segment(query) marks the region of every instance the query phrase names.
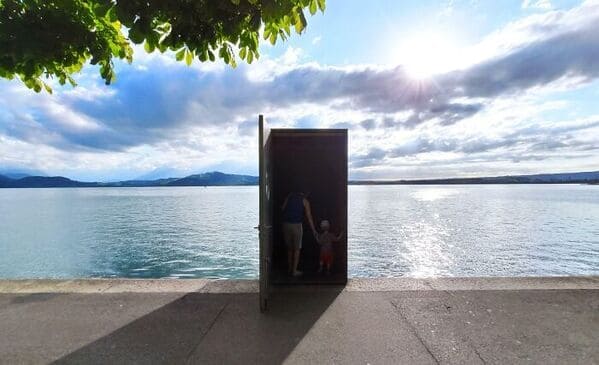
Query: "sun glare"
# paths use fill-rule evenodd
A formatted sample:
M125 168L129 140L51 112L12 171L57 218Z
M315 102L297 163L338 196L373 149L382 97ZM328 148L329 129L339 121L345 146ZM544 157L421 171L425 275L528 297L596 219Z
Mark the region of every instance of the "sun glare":
M393 58L395 63L404 66L408 75L416 79L430 78L436 74L442 73L459 67L460 61L460 53L458 48L454 42L449 38L444 36L440 33L422 33L407 37L404 41L400 41L395 49Z

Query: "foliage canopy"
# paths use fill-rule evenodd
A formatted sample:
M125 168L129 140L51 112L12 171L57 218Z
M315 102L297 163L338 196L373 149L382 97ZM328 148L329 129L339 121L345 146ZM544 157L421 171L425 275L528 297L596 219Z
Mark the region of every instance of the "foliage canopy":
M249 63L258 58L260 28L264 24L262 37L274 45L278 39L284 40L291 35L292 29L299 34L306 28L305 9L312 14L325 10L325 0L0 0L0 77L11 79L17 77L28 87L38 92L44 88L49 92L53 91L41 78L56 77L61 85L67 82L76 85L72 75L80 71L87 62L99 66L101 76L108 85L115 80L114 57L132 62L133 50L130 43L143 44L147 52L172 50L178 61L185 61L189 66L194 58L204 61L215 61L218 57L231 66L236 67L236 50L239 57Z

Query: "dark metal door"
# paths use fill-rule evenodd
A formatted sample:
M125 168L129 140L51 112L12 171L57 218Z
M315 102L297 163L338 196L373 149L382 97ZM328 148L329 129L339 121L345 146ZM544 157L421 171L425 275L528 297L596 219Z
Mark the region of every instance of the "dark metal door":
M269 147L270 141L269 137L270 131L266 124L262 115L259 118L259 224L258 228L259 232L259 290L260 310L264 312L267 308L269 289L270 263L270 258L272 235L272 211L271 192L269 166Z

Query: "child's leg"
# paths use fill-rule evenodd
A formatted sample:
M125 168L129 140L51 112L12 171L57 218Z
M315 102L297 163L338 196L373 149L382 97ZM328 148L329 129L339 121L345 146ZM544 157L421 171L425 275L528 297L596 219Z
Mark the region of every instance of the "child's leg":
M318 271L319 273L322 272L324 264L324 259L323 254L324 253L320 252L319 257L319 267Z

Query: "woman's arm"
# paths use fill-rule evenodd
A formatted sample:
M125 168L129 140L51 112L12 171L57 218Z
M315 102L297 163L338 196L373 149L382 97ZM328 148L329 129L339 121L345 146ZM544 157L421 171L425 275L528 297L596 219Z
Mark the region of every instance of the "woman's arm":
M309 202L308 200L304 198L303 201L304 208L305 212L307 218L313 234L316 234L316 231L311 211L311 207Z
M288 194L285 199L282 206L281 210L284 211L288 202L289 196L292 194Z

